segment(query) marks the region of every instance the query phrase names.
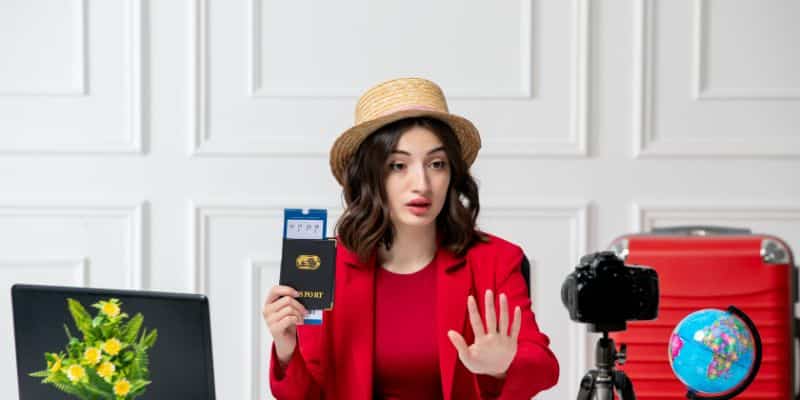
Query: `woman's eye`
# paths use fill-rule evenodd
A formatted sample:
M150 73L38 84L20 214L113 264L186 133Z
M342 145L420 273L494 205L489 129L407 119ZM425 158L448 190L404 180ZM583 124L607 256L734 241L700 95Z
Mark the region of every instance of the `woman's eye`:
M437 169L442 169L446 167L446 163L444 161L438 160L439 161L434 161L430 164L432 168Z
M401 163L396 163L396 162L394 163L390 163L389 168L394 171L398 171L403 169L405 165Z

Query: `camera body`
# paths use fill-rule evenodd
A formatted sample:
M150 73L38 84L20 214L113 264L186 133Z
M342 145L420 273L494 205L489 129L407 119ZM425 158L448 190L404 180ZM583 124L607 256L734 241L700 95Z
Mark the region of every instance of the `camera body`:
M659 298L658 277L655 270L647 267L625 265L624 261L608 250L583 256L579 264L563 283L561 293L562 301L568 310L571 319L577 322L590 323L590 331L597 332L619 331L626 329L626 321L635 320L651 320L657 318Z

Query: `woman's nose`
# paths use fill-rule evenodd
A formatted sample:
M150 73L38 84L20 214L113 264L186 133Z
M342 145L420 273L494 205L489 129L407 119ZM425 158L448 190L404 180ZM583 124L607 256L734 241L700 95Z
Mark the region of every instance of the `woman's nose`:
M429 180L426 171L423 164L414 168L412 174L412 181L413 189L420 192L425 192L428 188L429 184Z

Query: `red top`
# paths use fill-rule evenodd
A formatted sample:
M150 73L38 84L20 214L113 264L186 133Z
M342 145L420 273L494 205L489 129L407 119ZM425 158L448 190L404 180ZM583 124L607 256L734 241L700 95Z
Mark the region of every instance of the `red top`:
M376 275L375 300L375 351L374 397L378 399L443 399L440 374L437 343L435 339L436 331L436 267L432 262L421 270L410 274L398 274L379 267Z

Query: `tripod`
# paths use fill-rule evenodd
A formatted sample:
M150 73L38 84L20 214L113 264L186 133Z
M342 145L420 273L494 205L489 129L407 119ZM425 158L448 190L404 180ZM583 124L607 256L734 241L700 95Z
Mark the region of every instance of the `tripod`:
M599 339L596 345L596 369L589 370L581 381L577 400L613 400L612 390L616 391L618 396L623 400L635 400L632 382L623 371L615 371L613 366L617 363L624 364L626 356L626 347L624 343L619 346L621 351L617 352L614 341L608 337L608 331L603 330L603 337Z

